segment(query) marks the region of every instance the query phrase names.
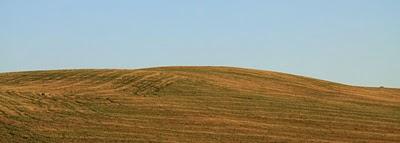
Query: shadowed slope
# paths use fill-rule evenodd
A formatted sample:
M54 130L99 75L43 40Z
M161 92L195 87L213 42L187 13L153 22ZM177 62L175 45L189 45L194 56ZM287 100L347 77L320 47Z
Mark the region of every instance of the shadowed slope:
M153 141L174 142L267 142L309 141L324 142L335 141L340 142L367 141L400 142L400 89L356 87L281 73L237 68L219 67L164 67L135 70L64 70L6 73L0 74L0 142L36 142L52 142L56 141L75 142L130 142L134 141L141 142Z

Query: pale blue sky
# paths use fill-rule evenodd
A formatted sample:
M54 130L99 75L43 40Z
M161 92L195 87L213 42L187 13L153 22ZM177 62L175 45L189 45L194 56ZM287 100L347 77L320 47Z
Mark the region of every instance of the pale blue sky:
M135 68L177 65L217 65L254 68L284 72L314 77L332 81L355 85L400 87L400 0L255 0L153 0L14 0L0 0L0 72L30 70L78 68Z

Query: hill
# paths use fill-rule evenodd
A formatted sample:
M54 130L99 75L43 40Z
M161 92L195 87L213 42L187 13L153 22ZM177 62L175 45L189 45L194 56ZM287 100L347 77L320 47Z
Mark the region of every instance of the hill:
M358 87L276 72L226 67L164 67L133 70L63 70L4 73L0 74L0 142L400 142L400 89Z

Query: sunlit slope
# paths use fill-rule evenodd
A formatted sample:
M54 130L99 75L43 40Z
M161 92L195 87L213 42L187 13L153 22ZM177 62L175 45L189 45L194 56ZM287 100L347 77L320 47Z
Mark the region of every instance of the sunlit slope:
M0 142L159 142L316 142L400 142L400 89L354 87L325 81L275 72L223 67L165 67L135 70L65 70L6 73L0 74Z

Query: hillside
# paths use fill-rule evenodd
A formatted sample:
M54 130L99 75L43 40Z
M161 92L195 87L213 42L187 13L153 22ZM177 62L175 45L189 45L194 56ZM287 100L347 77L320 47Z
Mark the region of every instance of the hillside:
M6 73L0 74L0 142L228 142L385 142L400 142L400 89L358 87L276 72L224 67L164 67L134 70L61 70Z

